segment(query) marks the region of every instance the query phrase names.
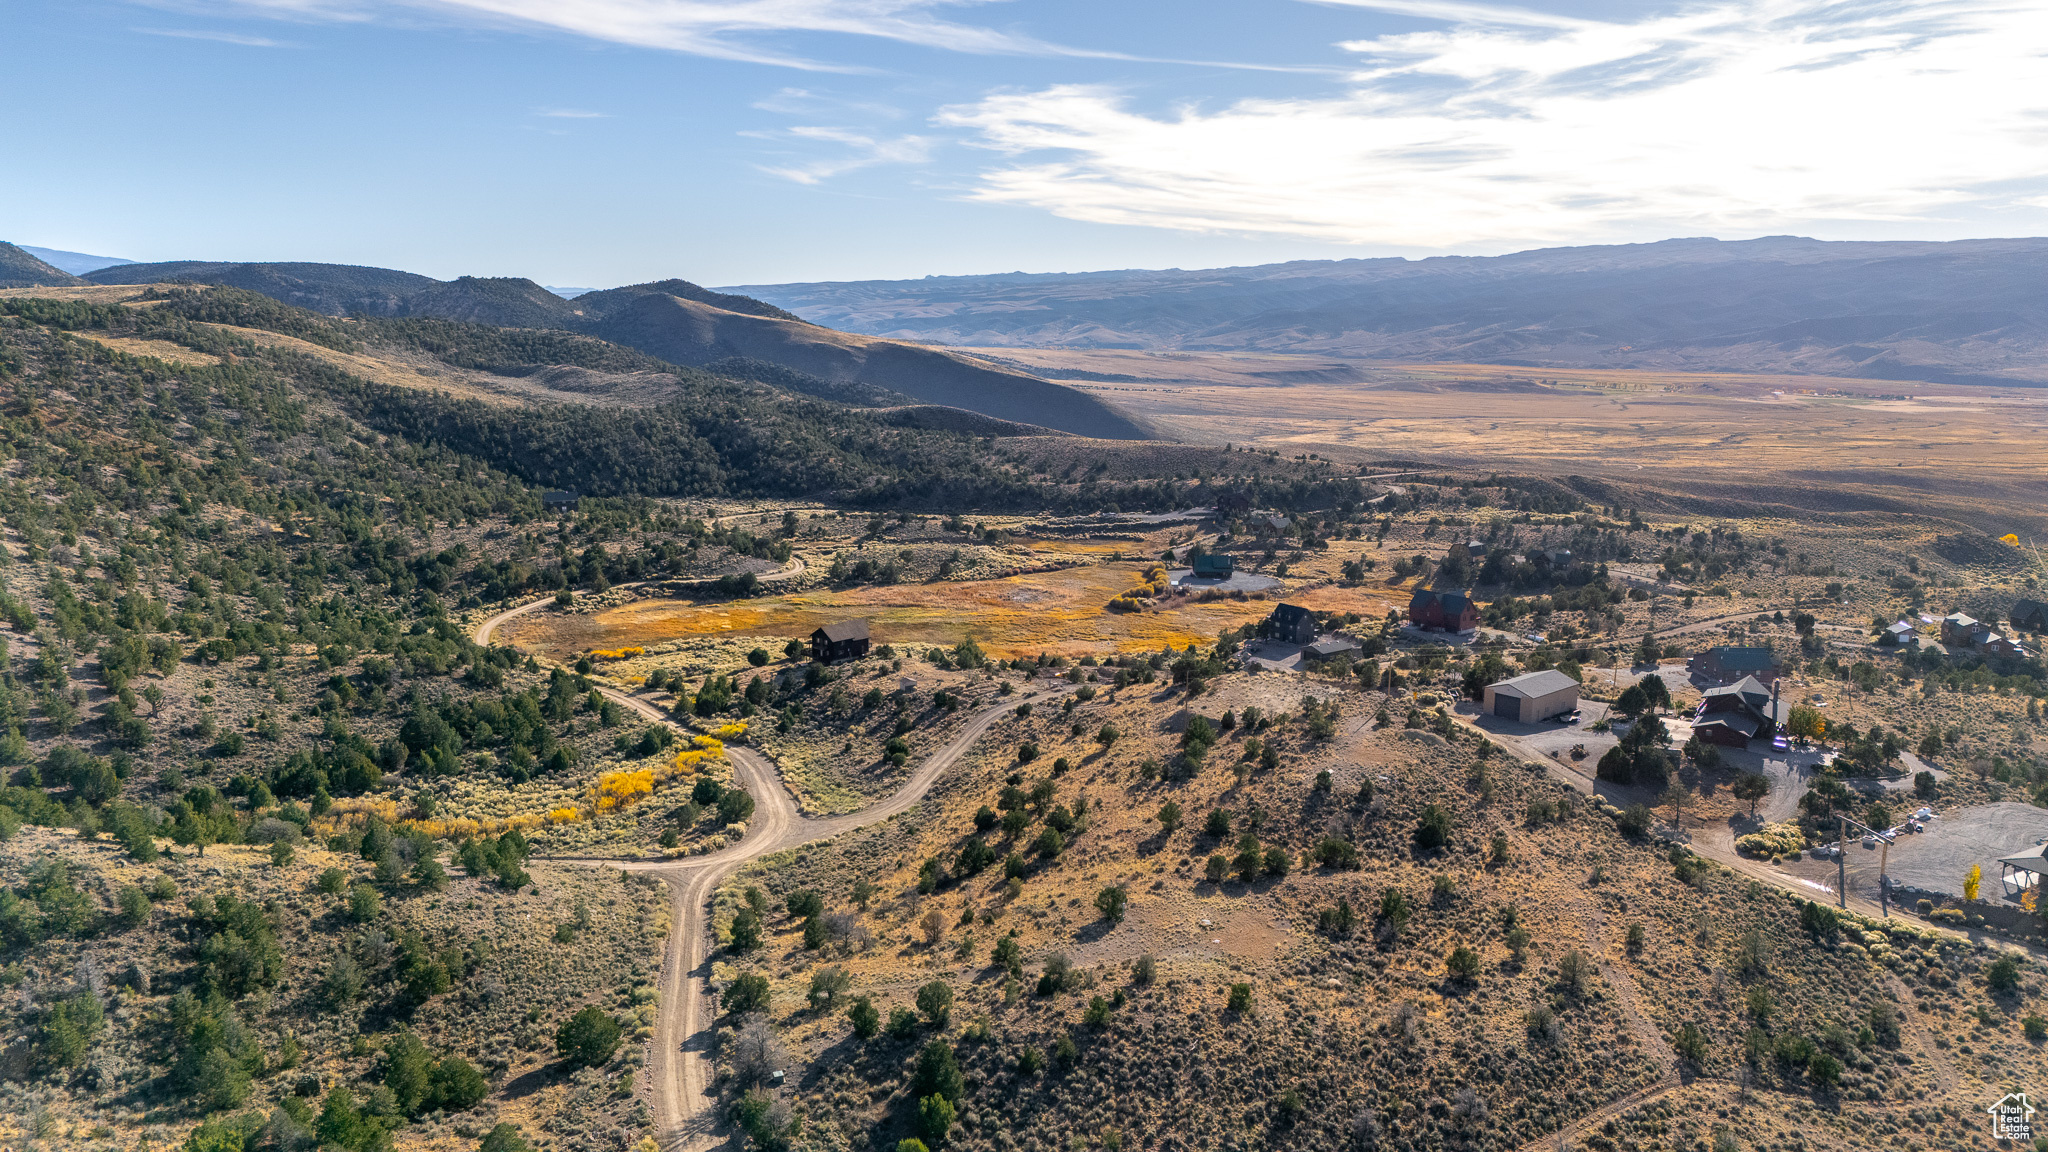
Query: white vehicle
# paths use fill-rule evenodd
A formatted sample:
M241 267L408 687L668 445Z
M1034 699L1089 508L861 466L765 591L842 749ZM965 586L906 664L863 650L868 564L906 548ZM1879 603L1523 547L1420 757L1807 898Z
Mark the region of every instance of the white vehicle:
M1932 819L1934 815L1930 807L1923 806L1914 813L1914 820L1924 822Z

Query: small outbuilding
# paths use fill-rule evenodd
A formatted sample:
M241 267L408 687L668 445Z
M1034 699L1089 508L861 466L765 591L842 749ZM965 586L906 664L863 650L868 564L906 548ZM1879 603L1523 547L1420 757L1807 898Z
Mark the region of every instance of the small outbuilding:
M818 662L827 664L864 657L869 652L870 638L868 623L863 618L836 622L817 629L811 635L812 658Z
M1522 675L1489 685L1485 688L1483 705L1487 714L1524 723L1534 723L1578 709L1580 683L1564 673L1552 669Z
M1313 613L1308 609L1294 605L1282 603L1276 607L1264 623L1261 634L1266 638L1286 643L1306 645L1316 641L1318 631Z
M581 494L572 490L545 490L542 495L543 509L549 512L573 511L577 508Z
M2044 879L2048 876L2048 854L2048 848L2033 853L2000 859L2002 888L2007 899L2018 902L2028 889L2038 889Z
M1305 647L1302 652L1305 657L1318 660L1333 658L1337 656L1361 650L1361 645L1355 640L1347 636L1338 635L1321 639Z
M1198 579L1229 579L1234 573L1234 558L1228 554L1220 553L1205 553L1194 557L1191 564L1191 577Z

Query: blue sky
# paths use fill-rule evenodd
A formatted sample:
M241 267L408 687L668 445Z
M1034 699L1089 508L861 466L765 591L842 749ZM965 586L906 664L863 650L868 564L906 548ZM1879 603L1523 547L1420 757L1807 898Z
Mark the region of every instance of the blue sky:
M143 259L325 260L598 287L675 275L708 284L1256 263L1299 258L1492 253L1550 245L1795 232L1832 239L1949 238L2048 232L2048 91L2038 81L2048 28L2043 6L1987 0L1724 0L1687 6L1586 2L1509 7L1439 0L1008 0L10 0L0 11L8 58L0 239Z

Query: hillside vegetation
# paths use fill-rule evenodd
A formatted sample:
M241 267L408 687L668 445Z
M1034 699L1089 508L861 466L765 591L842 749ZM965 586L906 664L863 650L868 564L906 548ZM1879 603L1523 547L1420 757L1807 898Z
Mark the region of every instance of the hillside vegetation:
M80 285L86 282L52 265L11 243L0 242L0 289L9 288Z
M1992 924L1965 902L1879 920L1858 892L1846 914L1807 900L1823 871L1803 856L1839 812L1872 816L1864 785L1960 808L2048 802L2048 667L2037 657L1870 649L1871 627L1921 607L2010 614L2041 574L2018 546L1918 517L1835 523L1671 519L1613 485L1162 443L1118 443L836 403L744 362L691 368L581 332L416 317L339 318L236 288L94 286L0 293L0 1118L0 1143L47 1152L177 1148L184 1152L646 1152L720 1136L765 1149L1065 1148L1770 1149L1981 1146L1982 1106L2046 1073L2041 977L2028 923ZM1722 639L1777 646L1838 755L1746 802L1733 767L1657 734L1697 697L1668 662ZM1555 667L1625 722L1574 733L1582 758L1480 724L1470 697L1506 675ZM914 643L880 610L867 656L824 667L767 601L845 603L895 593L958 634ZM1405 635L1396 605L1429 578L1483 590L1486 647ZM1359 647L1300 665L1248 661L1256 622L1283 595ZM508 388L568 372L663 383L655 404L532 400ZM1204 548L1271 582L1256 593L1173 587L1167 565ZM1057 652L988 643L997 613L1061 632ZM697 624L644 638L616 630L660 596ZM686 1052L710 1072L675 1125L665 1073ZM668 968L679 917L706 928L707 965ZM1740 855L1729 833L1770 824L1778 861ZM1908 747L1946 764L1923 783L1894 767ZM1659 666L1671 677L1662 719L1644 684ZM842 818L882 802L899 814L861 828ZM695 1035L675 1031L706 992L714 1004ZM581 491L575 509L546 508L546 487ZM1485 543L1485 560L1445 554L1451 539ZM679 894L703 876L709 916Z
M1029 374L945 351L831 331L752 298L707 290L683 280L667 280L583 294L569 302L527 279L463 277L447 283L393 270L333 265L176 262L114 266L93 272L89 282L108 286L162 283L215 284L257 293L288 304L333 316L431 318L506 327L579 331L652 354L670 363L699 366L738 359L767 363L821 385L800 389L846 403L892 403L895 395L1093 437L1140 440L1149 434L1139 421L1102 400ZM22 284L82 283L77 278L30 280Z

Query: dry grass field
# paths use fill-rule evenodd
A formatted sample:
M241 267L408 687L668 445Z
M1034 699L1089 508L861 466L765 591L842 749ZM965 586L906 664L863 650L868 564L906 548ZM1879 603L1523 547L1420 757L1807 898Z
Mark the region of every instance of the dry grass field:
M1111 651L1149 651L1211 641L1219 632L1262 618L1273 610L1270 599L1194 601L1167 612L1115 614L1103 609L1108 600L1139 583L1142 563L1125 561L982 581L940 582L804 592L791 595L712 603L659 600L633 602L586 616L535 615L511 623L505 641L559 658L591 649L613 649L702 635L741 635L776 641L805 636L827 622L852 616L868 618L875 643L951 646L971 637L990 654L1005 657L1046 652L1064 654ZM1288 599L1319 610L1381 616L1408 593L1363 586L1355 589L1321 588Z
M1004 349L1000 354L1126 406L1171 434L1192 440L1374 459L1398 459L1605 476L1693 493L1745 494L1812 507L1919 507L1975 522L1989 508L2048 532L2040 513L2048 464L2048 396L2026 390L1807 376L1533 368L1483 364L1385 364L1318 357Z

